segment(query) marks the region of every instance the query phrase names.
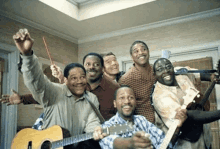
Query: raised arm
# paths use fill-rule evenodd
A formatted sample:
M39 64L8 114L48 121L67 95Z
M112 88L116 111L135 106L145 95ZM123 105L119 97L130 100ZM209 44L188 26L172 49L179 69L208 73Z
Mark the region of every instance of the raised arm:
M17 47L21 54L21 58L23 59L22 69L24 81L25 84L31 92L33 96L36 101L42 104L48 102L44 100L46 99L52 99L56 96L56 92L52 84L43 73L38 62L38 61L37 57L33 54L32 45L33 47L34 40L31 38L29 33L27 29L20 29L13 37L15 43ZM53 96L54 97L49 96L49 94ZM46 95L47 93L48 95L48 96ZM52 92L54 93L49 93Z

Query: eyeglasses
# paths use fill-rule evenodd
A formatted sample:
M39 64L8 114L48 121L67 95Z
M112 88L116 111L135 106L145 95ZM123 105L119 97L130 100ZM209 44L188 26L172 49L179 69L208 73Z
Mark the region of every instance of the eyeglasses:
M174 67L170 64L168 65L164 66L166 67L161 67L157 69L156 70L156 71L161 72L165 70L166 68L166 70L170 70Z

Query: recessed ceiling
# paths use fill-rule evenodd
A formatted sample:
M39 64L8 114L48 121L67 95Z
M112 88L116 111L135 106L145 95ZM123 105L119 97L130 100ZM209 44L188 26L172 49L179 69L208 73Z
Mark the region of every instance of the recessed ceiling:
M163 23L167 24L167 21L182 18L183 22L187 18L202 13L202 16L206 16L207 11L215 15L220 15L220 1L218 0L168 0L159 0L146 3L146 0L135 0L135 2L139 2L141 3L131 6L130 2L134 0L100 0L90 4L83 6L79 8L66 0L55 0L46 0L1 0L0 11L0 15L2 15L23 23L34 27L71 41L76 43L79 41L88 42L88 39L97 39L102 36L106 38L114 36L118 36L120 32L130 32L139 31L148 26L154 24L158 26ZM48 4L53 1L53 7ZM78 12L74 14L72 11L74 10ZM108 6L111 10L106 11ZM119 5L127 7L117 7ZM46 1L47 3L40 2L42 1ZM75 15L75 18L70 16Z
M149 3L156 0L134 0L136 1L130 0L61 0L57 1L51 0L38 0L41 2L65 14L71 17L80 21L88 19L102 15L129 8L144 4Z

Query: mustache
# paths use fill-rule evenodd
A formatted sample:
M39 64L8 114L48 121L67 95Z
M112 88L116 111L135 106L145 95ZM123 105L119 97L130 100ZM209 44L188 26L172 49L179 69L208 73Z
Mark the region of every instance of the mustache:
M97 72L97 71L93 69L90 69L85 72Z

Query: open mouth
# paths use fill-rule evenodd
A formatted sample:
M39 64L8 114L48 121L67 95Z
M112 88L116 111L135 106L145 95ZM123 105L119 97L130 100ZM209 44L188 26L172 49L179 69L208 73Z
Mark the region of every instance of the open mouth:
M124 108L122 109L127 110L131 110L132 108L132 107L127 105L122 107Z
M171 76L169 75L166 76L162 78L167 81L171 80Z
M91 75L95 75L96 73L96 71L89 71L88 73Z
M140 59L141 59L141 60L146 58L146 56L141 56L137 58Z

